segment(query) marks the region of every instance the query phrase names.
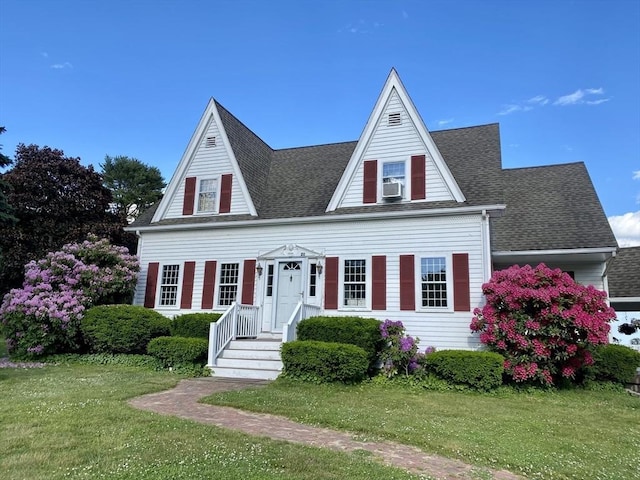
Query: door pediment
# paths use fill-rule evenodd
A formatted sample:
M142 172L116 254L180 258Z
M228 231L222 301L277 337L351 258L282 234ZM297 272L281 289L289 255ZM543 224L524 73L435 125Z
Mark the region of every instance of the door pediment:
M316 258L324 257L324 253L317 251L295 244L286 244L277 248L259 255L257 260L264 260L287 257L293 257L297 258L301 257Z

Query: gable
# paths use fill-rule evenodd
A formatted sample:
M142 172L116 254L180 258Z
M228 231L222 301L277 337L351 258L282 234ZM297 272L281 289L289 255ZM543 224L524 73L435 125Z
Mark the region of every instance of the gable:
M215 102L211 100L168 186L167 191L153 217L153 222L158 222L162 220L204 215L208 216L225 214L246 215L256 215L253 204L225 130L217 110ZM198 194L204 190L203 180L215 193L212 210L198 211Z
M465 197L435 144L394 70L392 70L380 96L329 205L326 211L333 211L339 208L385 203L382 184L389 178L385 170L391 171L396 167L404 174L401 201L418 201L429 202L448 201L463 202Z

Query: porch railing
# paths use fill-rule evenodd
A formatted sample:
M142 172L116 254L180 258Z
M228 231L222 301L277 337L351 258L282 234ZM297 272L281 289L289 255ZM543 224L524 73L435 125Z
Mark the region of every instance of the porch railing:
M296 334L297 325L300 321L310 317L319 315L321 311L320 307L315 305L306 304L300 301L286 324L283 325L283 343L295 340L297 335Z
M231 340L241 337L257 337L260 331L259 306L245 305L233 303L221 317L215 322L210 324L208 359L208 366L215 366L218 357Z

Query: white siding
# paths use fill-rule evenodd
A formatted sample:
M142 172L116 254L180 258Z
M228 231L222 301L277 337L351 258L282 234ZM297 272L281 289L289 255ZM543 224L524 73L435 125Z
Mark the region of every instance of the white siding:
M426 155L426 201L433 201L450 200L454 199L418 131L396 91L394 89L378 121L370 140L364 151L363 157L359 159L359 165L348 187L340 207L359 206L363 204L363 160L377 160L379 176L381 171L383 162L406 160L406 178L407 188L409 188L411 168L409 159L413 155ZM388 125L388 117L389 113L401 113L401 125Z
M204 261L217 260L219 268L221 262L237 262L258 257L260 253L269 251L285 244L295 244L323 253L328 257L353 258L368 258L372 255L385 255L387 259L387 311L377 311L366 309L343 309L326 313L338 315L354 315L404 321L409 333L420 338L422 348L432 345L438 348L476 348L479 344L476 336L472 335L469 328L473 312L430 312L426 310L399 311L399 256L406 254L421 255L463 253L469 253L471 309L482 305L481 284L484 283L480 216L470 216L409 219L394 219L298 225L289 225L199 230L187 232L144 232L141 256L142 270L135 299L136 304L143 304L148 262L173 263L182 264L186 261L196 261L193 298L193 311L200 308L203 283ZM262 304L266 268L262 276L257 278L255 304ZM185 313L178 308L157 309L168 316ZM318 278L319 286L324 286L324 274ZM318 299L323 301L323 288L318 291ZM367 273L371 274L370 262Z
M206 178L219 178L223 174L233 173L231 208L230 214L243 214L250 213L249 207L240 187L237 176L222 137L221 132L212 115L205 131L199 140L195 153L190 160L185 175L181 178L174 178L179 184L174 196L171 201L164 218L177 218L182 217L185 178L189 177ZM208 149L205 145L206 137L216 137L216 146ZM218 182L218 197L220 186ZM197 194L198 184L195 189Z
M597 289L604 290L605 288L602 274L604 266L602 263L579 263L543 262L550 268L559 268L566 272L574 272L574 278L576 282L585 285L591 285ZM496 264L494 269L499 270L508 268L511 264ZM534 268L537 264L537 263L535 264L531 264Z

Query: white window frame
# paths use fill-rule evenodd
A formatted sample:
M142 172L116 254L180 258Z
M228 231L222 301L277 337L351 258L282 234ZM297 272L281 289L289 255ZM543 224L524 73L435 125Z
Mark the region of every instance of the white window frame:
M218 307L225 308L229 306L234 302L238 302L240 290L242 283L242 268L243 262L239 261L221 261L219 270L218 274L216 292L216 304ZM233 283L223 283L223 266L226 265L233 265L233 264L237 265L237 277L235 285L236 288L235 297L229 303L221 304L222 296L222 286L234 285Z
M410 183L407 179L407 169L408 163L407 159L387 159L381 161L381 165L378 184L379 186L380 196L379 198L384 201L383 192L383 185L385 182L384 170L385 164L398 164L402 163L404 166L404 179L402 185L402 195L400 198L401 201L405 200L410 197L409 187L410 189Z
M179 262L177 263L168 263L160 265L159 274L159 279L156 300L157 308L179 308L181 298L181 289L183 270L183 265ZM177 267L177 274L176 283L166 284L164 283L164 277L165 267ZM175 303L171 304L163 304L163 293L165 288L174 287L175 285Z
M197 194L195 199L196 207L196 214L212 214L218 213L219 196L220 184L220 176L214 177L208 177L198 178L198 189ZM200 198L203 193L212 193L210 192L202 192L202 184L207 181L213 181L215 186L213 202L213 206L211 210L201 210L200 205Z
M417 310L428 312L454 312L453 285L454 287L453 277L452 254L448 252L423 252L415 255L416 287ZM422 259L428 258L444 258L446 266L446 279L447 307L431 306L423 306L422 301Z
M339 261L339 286L338 291L339 299L338 310L355 311L364 311L371 310L371 299L372 291L371 272L372 264L370 255L365 255L357 256L353 256L345 257L341 257ZM347 261L355 261L358 260L364 260L365 264L365 305L360 306L352 305L354 306L345 305L345 266Z

